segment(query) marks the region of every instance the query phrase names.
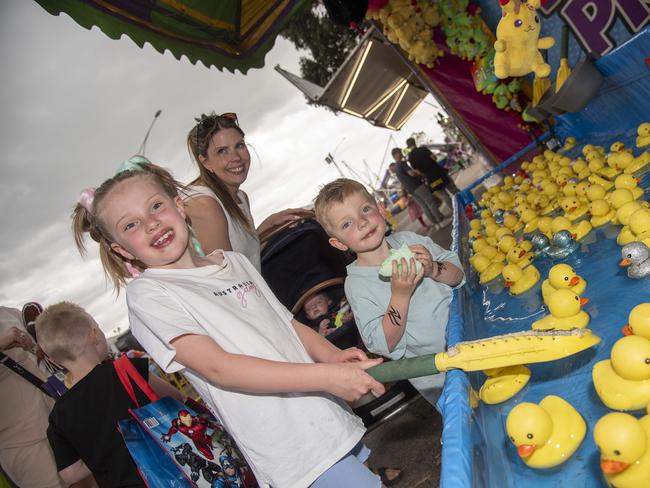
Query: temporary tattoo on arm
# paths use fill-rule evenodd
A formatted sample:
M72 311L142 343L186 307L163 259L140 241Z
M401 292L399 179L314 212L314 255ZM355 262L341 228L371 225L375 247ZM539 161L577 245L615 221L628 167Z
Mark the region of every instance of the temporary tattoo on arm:
M392 324L399 327L402 325L400 321L401 317L401 315L398 310L391 306L388 311L387 314Z

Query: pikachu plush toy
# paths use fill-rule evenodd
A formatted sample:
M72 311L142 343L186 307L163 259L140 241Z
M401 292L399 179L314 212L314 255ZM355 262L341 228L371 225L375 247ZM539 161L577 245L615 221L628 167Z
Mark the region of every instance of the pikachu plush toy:
M494 71L497 78L518 77L534 72L536 77L543 78L548 77L550 73L550 67L543 59L539 49L548 49L552 47L555 41L552 37L539 37L541 26L539 17L535 11L540 5L540 0L499 0L502 8L502 17L497 26L496 33L497 39L495 43Z

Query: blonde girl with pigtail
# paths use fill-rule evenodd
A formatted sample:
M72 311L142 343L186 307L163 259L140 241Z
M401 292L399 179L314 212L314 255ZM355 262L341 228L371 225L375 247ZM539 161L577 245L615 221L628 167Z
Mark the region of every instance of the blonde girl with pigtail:
M166 170L142 161L120 172L97 188L84 190L73 213L73 228L77 245L83 254L86 233L100 245L100 254L104 270L118 290L125 285L132 333L162 369L169 373L182 371L238 444L262 487L381 487L380 479L362 464L370 453L360 441L364 433L363 425L342 400L353 401L370 391L382 394L385 388L364 371L382 361L371 360L358 348L339 349L310 328L296 321L276 298L249 260L237 252L217 250L206 256L199 255L194 248L178 185Z

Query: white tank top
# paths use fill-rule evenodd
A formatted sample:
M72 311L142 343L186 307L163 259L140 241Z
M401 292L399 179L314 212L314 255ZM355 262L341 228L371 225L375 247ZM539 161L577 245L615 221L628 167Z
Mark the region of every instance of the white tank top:
M226 217L229 236L232 250L245 255L258 271L261 272L261 252L260 243L257 234L252 234L248 231L236 220L229 215L223 204L218 197L209 187L196 185L189 185L187 194L184 197L185 202L200 196L209 197L217 201L221 206ZM250 209L249 200L245 192L239 190L237 195L240 202L238 206L242 211L250 223L252 228L255 229L253 218Z

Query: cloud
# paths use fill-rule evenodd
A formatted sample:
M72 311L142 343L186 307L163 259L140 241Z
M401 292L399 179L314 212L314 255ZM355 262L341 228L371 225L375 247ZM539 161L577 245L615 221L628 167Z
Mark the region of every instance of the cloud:
M192 65L186 59L176 60L170 53L160 54L147 44L141 49L129 39L111 40L96 28L87 31L65 15L53 17L34 2L5 2L0 9L0 58L3 68L3 84L0 95L3 118L0 140L2 175L0 182L0 225L4 232L0 255L3 277L0 287L0 304L19 307L27 301L35 299L47 305L64 299L80 303L93 314L106 332L127 323L123 292L117 299L104 277L94 244L90 242L88 259L81 259L74 246L70 228L70 213L82 188L97 185L112 174L119 163L136 152L156 110L163 110L149 138L145 153L152 160L171 170L179 180L188 181L197 173L186 149L186 135L201 112L236 112L256 153L249 177L243 188L249 193L256 222L283 208L307 204L312 200L321 185L339 176L335 168L323 160L345 138L335 153L336 160L347 163L365 176L364 160L377 173L391 134L398 145L414 130L437 131L431 107L422 105L400 133L379 129L362 120L306 105L303 95L271 68L276 64L297 73L298 55L289 42L280 38L267 56L265 69L252 70L245 76Z

